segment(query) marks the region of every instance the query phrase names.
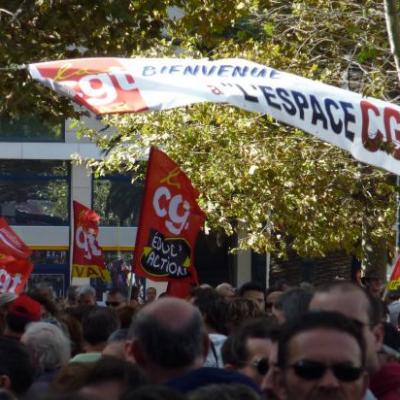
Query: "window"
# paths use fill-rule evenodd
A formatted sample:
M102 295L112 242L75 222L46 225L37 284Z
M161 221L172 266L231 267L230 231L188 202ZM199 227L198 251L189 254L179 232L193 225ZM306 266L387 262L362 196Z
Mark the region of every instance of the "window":
M3 160L0 160L0 215L6 218L9 224L14 225L69 225L69 208L70 176L69 162L63 161L4 160Z
M105 226L137 226L139 222L140 207L141 203L143 188L143 181L131 182L131 177L126 175L113 175L94 179L93 182L93 209L101 216L100 225Z
M58 298L63 298L70 281L69 274L69 251L65 250L34 250L31 255L31 260L34 265L33 273L31 274L27 284L27 290L31 290L40 284L47 284L53 288L55 296Z
M19 142L21 141L26 142L57 142L64 141L64 122L54 123L41 120L35 116L20 116L12 119L0 115L0 141Z
M33 264L44 264L61 265L68 264L68 250L33 250L30 258Z

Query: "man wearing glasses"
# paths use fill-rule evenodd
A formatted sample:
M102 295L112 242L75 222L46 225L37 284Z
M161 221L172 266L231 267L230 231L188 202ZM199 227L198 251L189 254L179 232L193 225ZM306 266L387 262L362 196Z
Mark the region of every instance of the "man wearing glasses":
M267 391L264 384L267 375L270 369L270 356L277 341L279 336L279 330L271 321L265 318L258 318L253 320L249 320L229 336L222 347L222 357L225 369L237 371L249 377L264 391ZM274 399L268 392L268 399Z
M334 312L309 312L301 318L286 325L280 335L278 347L278 369L275 376L276 384L276 391L281 399L292 400L362 400L367 390L368 384L368 376L365 368L366 364L366 347L361 328L355 322L341 314Z
M121 308L127 304L127 300L126 296L122 290L117 288L113 288L107 292L107 297L105 303L107 307L111 307L116 309Z

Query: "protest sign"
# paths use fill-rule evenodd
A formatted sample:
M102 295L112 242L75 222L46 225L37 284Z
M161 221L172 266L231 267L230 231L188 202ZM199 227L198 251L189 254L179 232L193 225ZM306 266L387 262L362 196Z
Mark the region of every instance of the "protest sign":
M226 103L250 111L270 115L278 121L300 129L350 152L356 159L382 168L396 174L400 172L400 106L315 81L242 59L223 59L212 61L205 59L143 58L124 59L120 58L85 58L29 64L29 71L32 77L61 94L65 95L97 114L122 113L164 110L201 102Z
M188 282L197 283L197 275L194 264L194 249L198 233L204 222L205 216L197 203L198 192L194 189L189 179L176 163L160 150L152 146L148 165L138 231L134 253L134 270L135 274L157 281L184 280Z
M73 201L74 217L74 236L73 249L72 276L82 278L100 278L105 281L110 281L110 272L106 269L104 256L102 250L99 245L97 240L99 229L98 225L100 218L95 212L76 201Z

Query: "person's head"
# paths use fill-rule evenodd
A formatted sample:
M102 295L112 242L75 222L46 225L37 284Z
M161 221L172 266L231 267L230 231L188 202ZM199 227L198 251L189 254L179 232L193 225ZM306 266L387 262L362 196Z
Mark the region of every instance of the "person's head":
M96 396L100 400L118 400L122 394L128 391L128 390L137 388L147 383L147 381L142 372L138 366L129 362L113 357L108 357L106 356L97 361L88 373L84 385L80 391L81 394L92 395Z
M227 316L227 320L228 330L231 332L238 328L242 323L250 319L255 318L262 316L262 312L255 302L251 300L238 297L228 303Z
M129 340L126 347L127 356L134 359L143 369L153 383L160 383L198 367L202 366L208 351L208 338L200 311L188 302L175 298L164 298L143 307L134 317L128 336Z
M146 295L145 299L146 303L150 303L156 300L157 296L157 291L155 287L148 287L146 290Z
M41 314L41 304L34 300L29 296L25 294L22 294L10 304L6 316L6 333L11 336L20 337L24 331L27 324L31 322L35 322L40 320Z
M76 290L77 299L78 305L96 305L96 290L92 287L88 285L83 285L85 286L79 286Z
M138 308L133 307L129 305L125 305L125 306L118 307L116 310L117 315L120 321L120 325L121 329L129 329L132 319L134 315L138 310Z
M259 284L256 282L247 282L241 286L237 294L241 297L252 301L255 302L261 311L265 311L265 291L263 287Z
M84 315L82 323L83 334L86 350L97 351L101 351L103 350L110 335L119 328L119 320L114 309L102 307L96 307L86 312L88 313Z
M118 329L111 334L104 349L103 348L102 354L106 356L111 356L125 360L126 359L125 350L125 343L128 336L128 329Z
M299 317L308 311L309 304L314 294L309 290L298 288L292 288L281 294L277 299L272 310L273 315L276 317L279 323L283 323Z
M126 296L122 290L118 288L115 288L108 291L105 303L108 307L119 308L125 306L127 301L127 297Z
M50 391L56 393L61 394L74 393L79 391L84 385L87 377L89 373L96 363L92 362L69 362L68 364L63 366L55 376L52 380L50 384Z
M30 297L39 303L41 307L41 320L54 320L59 315L59 311L56 302L53 300L48 296L43 295L40 291L34 291L34 292L30 294Z
M73 306L77 305L77 288L74 286L70 285L67 290L66 295L67 305L69 306Z
M186 396L179 392L167 386L159 385L155 385L146 385L134 390L128 392L121 396L120 400L186 400Z
M34 372L29 353L23 344L11 339L0 338L0 388L8 390L18 396L22 396L29 388L33 382Z
M221 353L225 368L237 371L251 378L263 389L263 383L270 367L270 354L274 345L278 338L278 330L268 319L260 318L249 321L241 326L232 334L227 338L222 347Z
M44 322L35 322L28 325L27 328L21 338L21 342L25 344L31 356L36 373L37 374L56 370L67 363L71 355L71 348L69 340L65 335L60 328L53 324Z
M377 273L373 271L368 271L362 279L362 281L366 289L369 293L369 294L378 299L379 299L382 293L382 291L384 287L384 283L381 277Z
M31 292L32 297L38 296L47 298L50 301L54 301L56 296L55 295L54 290L50 283L46 282L40 282L35 285L35 286Z
M281 396L287 400L327 400L331 399L340 400L362 400L368 387L368 376L365 368L366 364L366 349L361 327L354 321L337 312L310 312L298 319L290 322L283 327L279 340L278 349L278 372L276 376L276 387Z
M348 282L338 282L316 290L309 306L309 310L337 311L357 321L362 325L364 337L367 348L367 367L369 372L374 372L379 369L378 352L380 351L383 341L384 332L382 324L382 310L380 302L375 298L358 286Z
M235 289L230 283L225 282L216 286L216 290L224 299L229 301L230 300L235 297L236 294Z
M201 387L189 393L188 398L190 400L244 400L242 399L251 400L260 400L260 395L248 386L241 384L213 384Z
M268 315L273 315L273 310L277 301L279 298L284 292L280 291L277 291L273 290L275 291L270 291L266 296L266 311Z
M204 322L209 333L215 333L226 334L227 303L224 300L222 296L218 294L216 290L211 288L201 289L203 288L197 288L192 292L191 299L191 303L199 309L203 317Z

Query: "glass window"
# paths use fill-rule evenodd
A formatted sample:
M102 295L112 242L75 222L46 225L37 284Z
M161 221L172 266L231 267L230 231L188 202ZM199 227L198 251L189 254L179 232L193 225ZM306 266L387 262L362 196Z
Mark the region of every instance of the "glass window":
M69 255L69 250L33 250L30 257L32 262L34 265L33 273L31 274L27 284L27 291L31 290L40 285L45 284L53 288L54 293L57 298L63 297L66 289L69 284L69 263L68 259Z
M137 226L139 222L140 207L141 203L143 188L143 181L136 181L132 184L130 176L122 175L114 175L93 179L93 209L101 216L100 225L105 226Z
M8 223L12 225L69 225L69 208L70 174L69 163L65 161L13 160L0 160L0 215L7 219Z
M62 265L68 263L68 250L33 250L30 258L33 264L43 264Z
M54 123L42 120L35 116L22 116L11 118L0 116L0 141L9 141L16 142L14 141L33 142L41 141L50 142L57 142L64 141L64 122Z

